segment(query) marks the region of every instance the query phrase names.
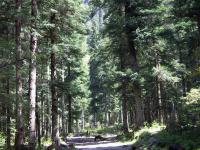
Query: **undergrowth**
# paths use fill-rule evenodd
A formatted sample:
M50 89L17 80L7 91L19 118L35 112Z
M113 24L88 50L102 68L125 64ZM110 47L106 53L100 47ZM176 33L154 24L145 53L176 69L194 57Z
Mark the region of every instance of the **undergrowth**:
M106 127L100 127L93 129L88 129L89 132L93 134L104 134L108 133L113 134L117 134L118 136L117 137L119 141L124 142L131 141L136 145L142 145L142 148L145 149L147 148L149 140L152 137L156 139L157 139L160 144L159 146L155 146L151 149L154 150L166 150L169 145L174 144L179 144L183 146L186 150L200 150L200 128L196 127L197 128L192 127L190 128L180 129L172 131L167 130L166 126L155 122L151 125L146 125L142 128L137 131L132 130L131 129L129 133L124 134L122 131L122 127L121 125ZM160 145L161 146L163 147L161 149Z
M149 139L152 137L158 140L159 144L160 142L159 146L155 146L151 149L156 150L166 150L169 145L174 144L179 144L183 146L186 150L200 150L200 128L190 128L178 130L171 131L167 130L165 126L164 125L160 125L157 123L155 123L150 126L151 127L146 126L135 132L131 132L126 134L122 134L119 139L123 141L131 141L136 145L142 145L142 146L143 149L147 148Z
M5 147L5 139L6 139L5 135L0 132L0 150L3 150Z

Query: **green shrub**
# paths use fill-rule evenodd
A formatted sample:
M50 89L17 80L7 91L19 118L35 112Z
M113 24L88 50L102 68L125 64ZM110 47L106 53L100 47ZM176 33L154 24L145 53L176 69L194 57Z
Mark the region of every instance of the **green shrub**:
M3 150L3 149L5 146L5 140L6 138L4 134L0 132L0 149L2 149Z

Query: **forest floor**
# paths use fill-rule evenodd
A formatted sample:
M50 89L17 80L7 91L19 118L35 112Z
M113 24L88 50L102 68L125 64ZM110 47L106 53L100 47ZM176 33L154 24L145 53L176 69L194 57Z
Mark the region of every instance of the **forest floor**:
M95 137L77 137L72 137L67 139L67 140L69 144L72 143L75 145L76 149L81 150L131 150L132 143L130 142L123 143L116 140L116 135L106 135L106 140L100 141L94 141Z
M172 131L167 130L165 126L156 123L149 127L146 126L138 131L134 132L130 132L126 134L120 133L115 131L119 131L121 130L115 127L111 128L104 128L101 130L93 131L91 132L91 136L82 136L78 135L73 137L68 137L67 140L67 144L73 143L73 144L77 150L131 150L131 146L139 147L142 149L146 149L151 145L153 149L165 150L172 144L178 144L182 145L185 149L200 150L200 128L185 127L185 128ZM100 135L107 138L104 140L95 141L95 135Z

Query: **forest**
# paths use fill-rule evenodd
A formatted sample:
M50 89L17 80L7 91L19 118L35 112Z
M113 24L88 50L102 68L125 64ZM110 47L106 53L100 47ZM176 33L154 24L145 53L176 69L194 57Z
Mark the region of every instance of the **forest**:
M72 150L76 149L81 150L183 150L200 150L200 0L0 0L0 150Z

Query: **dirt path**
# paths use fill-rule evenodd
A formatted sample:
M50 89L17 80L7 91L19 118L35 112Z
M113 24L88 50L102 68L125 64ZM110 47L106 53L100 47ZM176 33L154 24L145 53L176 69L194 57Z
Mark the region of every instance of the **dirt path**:
M117 142L116 140L116 136L111 136L107 137L107 140L103 141L94 141L94 137L75 137L67 138L68 143L72 143L75 144L76 149L79 150L131 150L131 145L133 144L129 143L125 143Z
M129 143L119 143L113 142L110 142L106 143L97 143L86 145L80 146L82 145L76 146L77 150L131 150L131 144Z

